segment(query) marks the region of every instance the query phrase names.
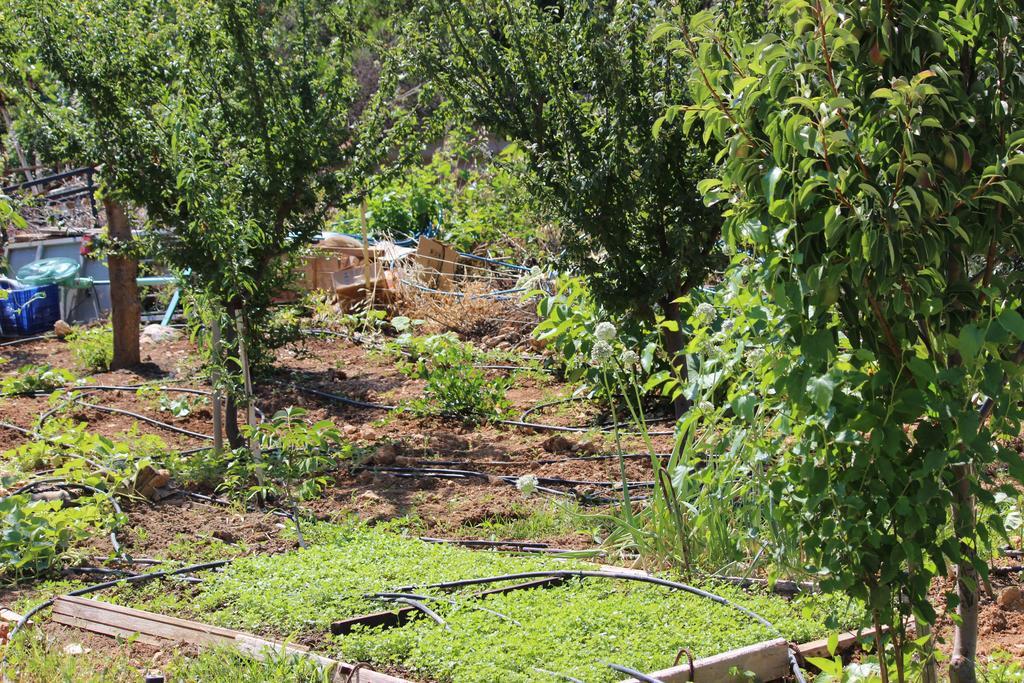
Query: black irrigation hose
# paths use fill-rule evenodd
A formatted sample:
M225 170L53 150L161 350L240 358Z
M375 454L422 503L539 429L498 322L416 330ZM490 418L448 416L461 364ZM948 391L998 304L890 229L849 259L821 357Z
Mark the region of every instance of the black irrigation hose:
M209 569L217 568L230 563L230 559L197 564L171 570L166 570L145 574L137 574L118 578L71 591L61 596L55 596L35 606L19 619L8 636L8 640L13 640L14 636L25 626L34 615L53 604L58 597L71 597L85 595L123 583L136 583ZM6 662L7 652L0 660L0 666Z
M475 478L487 481L498 481L511 486L516 486L518 478L513 476L499 476L466 470L430 470L418 468L383 467L381 468L361 468L365 471L403 478L417 478L422 477L448 479L466 479ZM617 499L577 492L568 492L541 485L537 485L534 490L551 495L577 499L584 503L605 504L616 502ZM642 497L633 497L632 500L637 501L648 500Z
M369 596L379 600L391 602L396 602L408 605L418 610L449 631L449 627L442 617L419 600L412 597L386 597L382 593L381 595Z
M474 477L488 480L499 479L508 483L515 483L522 475L492 475L478 471L457 469L418 467L373 466L365 468L369 471L384 473L404 473L443 476L449 475L459 477ZM537 483L544 485L563 486L590 486L608 488L622 487L622 483L617 481L598 481L566 479L557 477L549 477L537 476ZM628 487L647 488L655 486L655 481L642 481L640 482L627 482Z
M634 669L613 663L607 662L601 662L616 672L631 676L642 683L664 683L661 680L643 673Z
M130 411L118 408L91 403L83 401L78 401L79 405L95 410L112 414L118 414L140 420L162 429L199 439L210 441L214 440L213 436L196 432L179 427Z
M401 599L406 599L424 601L432 600L440 602L446 602L457 607L464 604L450 598L411 593L377 593L364 595L364 597L370 599L396 600ZM477 605L465 604L465 606L489 613L522 626L522 624L506 615L491 609Z
M43 335L16 339L11 341L0 342L0 348L15 346L35 341L49 339L54 336L49 334L45 334Z
M398 406L354 399L338 394L317 389L296 383L277 381L276 383L302 392L347 405L359 408L392 411L398 409ZM571 427L516 420L497 419L491 421L495 424L518 427L538 431L546 431L580 433L586 433L593 430L588 427ZM675 431L652 431L646 433L650 436L658 436L673 435ZM623 432L627 434L640 434L640 432Z
M62 478L50 478L33 481L17 489L0 500L29 491L39 486L45 485L60 489L75 488L83 489L92 493L105 496L112 506L118 515L123 515L123 511L113 495L100 489L84 484L69 482ZM111 543L116 554L120 555L122 550L115 531L111 531L110 535Z
M642 574L593 570L552 570L546 571L524 572L472 579L407 586L396 589L396 592L406 592L418 589L435 588L446 590L467 586L513 580L550 577L579 578L604 578L626 580L647 583L685 592L708 599L736 610L781 636L779 629L766 619L749 609L716 594L685 584ZM797 683L806 683L795 655L790 649L788 655L790 665Z
M536 428L544 424L530 421L526 419L533 413L548 407L588 399L581 396L571 396L537 404L527 409L521 414L518 423ZM567 431L586 432L597 428L604 432L617 428L632 426L631 421L607 424L595 425L591 427L574 427L570 428L562 427L559 431ZM675 421L675 418L666 417L645 420L645 424L668 421ZM648 431L647 434L651 436L666 435L673 435L675 431ZM641 434L637 431L631 431L627 434Z
M7 430L15 431L24 435L31 436L32 434L31 430L10 423L4 422L0 422L0 428L9 429Z
M295 383L289 383L282 381L276 381L277 384L295 389L301 392L309 394L354 407L369 409L385 410L389 411L396 410L397 406L383 404L355 399L306 386Z
M426 537L417 537L421 541L430 543L459 545L471 548L491 548L499 551L515 553L563 555L568 554L586 554L590 556L606 556L605 552L598 549L576 549L551 547L543 543L529 543L513 541L493 541L469 539L450 539Z

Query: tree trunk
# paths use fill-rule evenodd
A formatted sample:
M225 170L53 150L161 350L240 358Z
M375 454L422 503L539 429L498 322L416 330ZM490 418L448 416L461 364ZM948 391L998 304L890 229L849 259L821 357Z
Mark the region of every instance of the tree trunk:
M675 370L679 379L683 381L688 380L688 372L686 356L683 352L686 345L686 340L683 331L683 322L679 304L674 302L673 298L663 303L666 319L675 322L677 326L677 330L664 329L664 343L671 364ZM676 418L680 417L690 408L690 401L681 395L672 402Z
M225 408L224 425L225 435L231 448L235 449L242 448L245 444L239 427L237 411L237 405L233 391L229 390L224 398ZM226 356L238 358L237 333L234 323L235 312L229 305L227 309L230 323L221 328L221 347L216 362L224 362Z
M961 540L960 547L961 558L957 565L957 591L959 603L956 611L962 623L955 626L953 646L949 669L951 683L977 683L975 666L978 626L978 597L977 593L978 577L971 560L975 557L975 550L969 542ZM959 539L969 539L974 536L975 502L971 487L972 466L968 463L954 466L955 482L953 511L955 532Z
M139 340L141 312L137 283L138 265L136 260L121 255L111 254L108 259L110 279L111 316L114 352L111 366L112 370L135 366L140 363L140 349ZM109 235L115 249L126 247L132 239L131 230L122 205L109 199L104 199Z

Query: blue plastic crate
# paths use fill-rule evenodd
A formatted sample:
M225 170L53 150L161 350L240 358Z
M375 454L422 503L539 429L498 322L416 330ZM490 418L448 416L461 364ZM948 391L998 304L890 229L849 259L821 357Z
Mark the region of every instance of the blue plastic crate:
M15 290L7 290L7 298L0 301L0 329L5 336L26 336L51 330L60 316L59 289L56 284Z

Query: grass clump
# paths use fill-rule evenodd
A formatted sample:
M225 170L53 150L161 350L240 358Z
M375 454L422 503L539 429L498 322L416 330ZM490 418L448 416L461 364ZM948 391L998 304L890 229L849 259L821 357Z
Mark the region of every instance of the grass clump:
M62 643L34 630L27 630L7 648L7 670L16 674L15 679L23 683L51 683L55 681L74 681L78 683L137 683L146 667L133 662L128 643L114 652L85 652L70 657L62 651ZM192 657L178 652L163 670L168 681L199 681L205 683L327 683L331 678L311 661L296 655L265 653L263 662L229 648L217 648L202 651Z

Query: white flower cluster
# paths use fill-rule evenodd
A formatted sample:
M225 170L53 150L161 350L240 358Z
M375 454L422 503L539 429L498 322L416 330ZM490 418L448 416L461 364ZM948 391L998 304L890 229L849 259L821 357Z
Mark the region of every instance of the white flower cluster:
M624 370L628 372L633 372L637 371L640 365L640 358L638 354L630 349L625 349L620 356L620 363Z
M529 496L536 492L539 482L537 476L532 474L525 474L517 479L515 483L516 488L526 496Z
M595 332L595 336L599 341L610 342L615 339L617 332L616 328L612 323L604 321L599 323L596 327Z
M692 317L700 324L707 325L713 322L717 318L715 308L712 304L704 302L698 305Z
M614 354L614 349L608 341L600 339L594 343L591 349L590 361L592 365L599 367L604 366L609 363Z

